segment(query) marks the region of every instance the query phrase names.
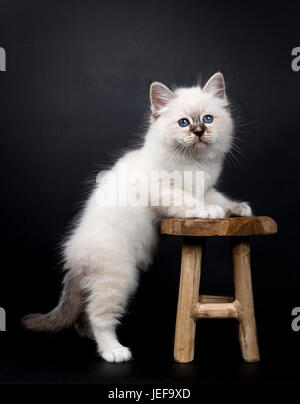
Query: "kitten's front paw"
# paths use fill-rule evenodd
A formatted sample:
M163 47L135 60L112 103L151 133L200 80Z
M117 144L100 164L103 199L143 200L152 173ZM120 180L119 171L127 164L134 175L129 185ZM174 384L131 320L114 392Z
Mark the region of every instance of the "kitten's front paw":
M202 219L220 219L224 218L226 214L224 208L219 205L215 204L211 205L208 205L204 207L204 208L200 210L198 217Z
M109 350L105 351L100 354L104 360L108 361L109 362L126 362L132 359L132 355L130 349L126 347L122 346Z
M229 214L231 216L235 216L248 217L252 216L252 210L248 203L247 202L244 202L237 204L234 208L230 209Z

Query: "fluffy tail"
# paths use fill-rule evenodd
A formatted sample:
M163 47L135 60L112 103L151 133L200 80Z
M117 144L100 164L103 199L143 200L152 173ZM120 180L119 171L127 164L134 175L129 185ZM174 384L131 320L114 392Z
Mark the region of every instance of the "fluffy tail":
M70 326L75 322L82 309L83 303L83 297L81 292L78 278L74 277L67 273L64 279L64 288L58 306L50 312L46 314L29 314L23 318L23 323L27 329L37 331L57 331Z

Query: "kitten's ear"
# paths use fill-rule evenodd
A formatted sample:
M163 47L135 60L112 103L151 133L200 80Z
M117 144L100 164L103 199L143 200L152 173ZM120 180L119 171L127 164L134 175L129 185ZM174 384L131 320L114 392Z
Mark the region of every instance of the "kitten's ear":
M160 112L160 110L166 106L175 96L174 94L168 87L161 83L157 82L152 82L150 86L150 95L151 109L152 113L154 116L158 116Z
M203 89L203 91L207 92L207 93L211 94L217 98L224 99L225 101L226 97L225 88L225 83L224 78L222 73L218 72L211 77L205 85Z

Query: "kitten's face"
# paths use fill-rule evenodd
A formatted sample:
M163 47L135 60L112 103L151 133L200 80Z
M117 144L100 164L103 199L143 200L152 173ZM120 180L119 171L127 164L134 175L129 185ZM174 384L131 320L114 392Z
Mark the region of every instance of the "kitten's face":
M163 142L175 151L185 153L201 151L212 151L226 153L231 146L233 124L227 102L223 77L220 73L216 73L208 82L203 89L199 87L185 88L181 88L173 92L163 85L159 83L153 83L151 86L151 103L154 123L159 129L160 136L163 136Z

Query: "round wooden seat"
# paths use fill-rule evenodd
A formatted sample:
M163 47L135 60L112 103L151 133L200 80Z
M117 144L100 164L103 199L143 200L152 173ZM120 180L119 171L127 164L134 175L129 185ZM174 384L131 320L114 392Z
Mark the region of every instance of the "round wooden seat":
M160 228L161 235L162 234L181 236L199 236L203 237L218 236L263 236L277 233L277 224L271 217L263 216L256 217L233 217L222 219L199 219L195 218L173 219L165 219L161 221Z

